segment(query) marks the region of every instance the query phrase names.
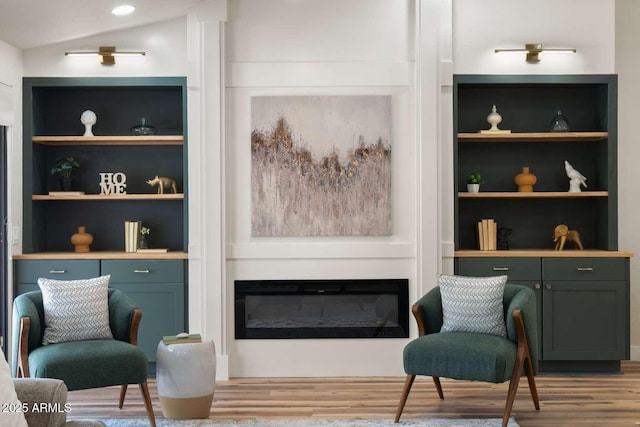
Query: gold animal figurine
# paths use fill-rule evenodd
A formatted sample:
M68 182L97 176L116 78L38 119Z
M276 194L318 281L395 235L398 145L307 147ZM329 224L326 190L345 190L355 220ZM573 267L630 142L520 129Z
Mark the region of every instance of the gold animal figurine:
M580 237L578 230L569 230L568 226L564 224L561 224L555 227L553 240L556 244L555 250L559 251L563 250L564 246L567 241L573 241L579 250L584 250Z
M172 193L177 194L177 188L175 179L168 177L161 177L155 176L155 179L147 180L146 183L153 187L153 186L158 185L158 189L157 194L164 194L165 189L171 189Z

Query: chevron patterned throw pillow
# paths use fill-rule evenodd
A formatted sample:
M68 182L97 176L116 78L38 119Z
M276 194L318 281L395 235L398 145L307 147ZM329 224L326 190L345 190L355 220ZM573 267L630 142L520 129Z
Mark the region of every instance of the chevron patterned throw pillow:
M503 301L504 290L507 279L507 275L492 277L469 277L461 276L441 275L437 278L441 293L443 316L443 324L440 332L470 332L506 336L506 328L504 320Z
M42 345L56 343L96 339L113 339L109 324L108 295L108 290L110 275L89 279L65 281L42 278L38 279L38 284L42 292L45 318L45 327Z

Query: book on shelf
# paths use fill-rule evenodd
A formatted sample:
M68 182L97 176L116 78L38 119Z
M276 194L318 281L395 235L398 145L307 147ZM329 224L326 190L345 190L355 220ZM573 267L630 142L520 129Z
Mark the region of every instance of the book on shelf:
M497 250L497 224L493 218L489 218L487 219L482 219L477 223L478 237L478 246L479 250L483 251L488 250Z
M192 343L197 343L202 342L201 335L199 334L189 334L188 336L182 337L178 337L177 335L173 335L163 336L162 340L165 345L177 344Z
M85 192L81 191L49 191L48 194L50 196L67 196L71 197L76 196L80 196L85 195Z
M136 250L139 253L166 253L169 251L168 248L140 248Z
M124 225L125 235L125 252L136 252L138 247L141 224L141 221L125 221Z

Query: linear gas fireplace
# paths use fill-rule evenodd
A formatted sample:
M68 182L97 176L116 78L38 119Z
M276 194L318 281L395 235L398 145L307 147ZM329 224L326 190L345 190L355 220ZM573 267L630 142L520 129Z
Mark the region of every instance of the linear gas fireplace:
M374 279L372 280L277 280L235 281L235 338L240 339L349 338L405 338L409 336L408 279Z

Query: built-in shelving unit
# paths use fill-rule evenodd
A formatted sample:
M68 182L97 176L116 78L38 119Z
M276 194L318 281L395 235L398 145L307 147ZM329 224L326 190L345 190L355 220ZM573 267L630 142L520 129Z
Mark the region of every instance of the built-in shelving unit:
M188 330L187 294L188 203L186 115L187 97L186 77L153 77L149 78L24 78L23 86L23 254L14 255L14 294L38 290L38 278L71 280L110 275L110 287L124 291L143 312L137 342L147 355L150 373L154 371L157 344L162 336ZM139 221L151 230L148 240L151 252L125 252L125 221ZM61 194L59 178L50 174L57 158L74 157L80 164L71 193ZM94 237L88 253L76 253L70 239L81 225ZM158 194L158 187L147 184L157 176L173 178L177 185L177 193ZM79 119L84 110L92 110L98 118L92 129L95 136L83 136L85 129ZM131 128L140 124L142 116L156 131L155 135L131 135ZM104 173L112 173L120 185L117 190L101 182Z
M455 273L466 276L487 276L506 275L508 282L530 287L536 296L538 349L541 371L620 372L620 360L629 359L629 325L630 253L618 250L617 209L617 77L612 75L456 75L454 79L454 172ZM498 228L512 229L507 238L509 250L478 250L477 222L485 218L495 219ZM584 250L576 249L572 242L565 242L565 250L555 250L554 229L559 223L579 232ZM586 177L587 187L580 192L570 192L565 160ZM519 192L514 179L526 166L537 179L532 192ZM489 127L486 119L494 104L503 119L499 127L512 133L480 132ZM559 109L567 117L571 132L549 132L550 124ZM481 174L483 182L479 193L466 193L466 178L470 173Z
M617 250L617 213L616 144L616 76L560 76L524 75L510 76L456 75L454 79L455 245L457 251L478 250L476 222L483 218L493 218L499 226L513 230L508 239L511 249L528 250L554 249L553 232L556 225L565 224L580 232L585 249L608 251ZM587 177L587 187L576 193L569 192L569 181L565 169L565 160ZM527 166L537 179L533 192L519 192L514 179ZM571 132L549 132L550 124L559 109L569 121ZM494 104L503 118L498 127L504 132L488 132L487 116ZM479 173L484 181L478 193L467 193L465 177L472 173Z
M73 252L70 237L82 225L95 238L90 249L101 253L124 250L124 221L140 221L152 230L148 241L151 247L166 248L173 252L185 253L187 248L186 111L186 80L181 77L155 78L24 78L24 93L24 217L23 254ZM81 165L74 177L73 192L85 194L49 194L61 190L58 177L50 174L53 165L59 157L74 157ZM102 195L101 173L123 174L126 178L126 188L121 188L119 194ZM157 194L159 187L146 184L156 176L171 177L177 182L177 193ZM92 129L94 136L83 136L85 130L79 118L84 110L92 110L98 118ZM156 131L154 135L132 135L130 129L140 123L142 116ZM152 259L158 254L145 254Z

